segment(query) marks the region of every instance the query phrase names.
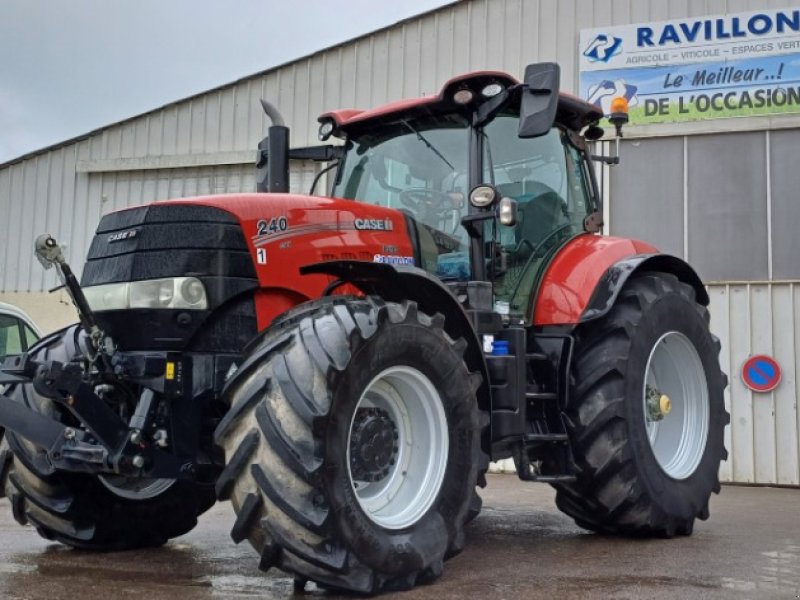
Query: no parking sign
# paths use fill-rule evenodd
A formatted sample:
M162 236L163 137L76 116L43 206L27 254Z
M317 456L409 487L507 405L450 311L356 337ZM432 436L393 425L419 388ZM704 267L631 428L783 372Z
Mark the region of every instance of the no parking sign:
M756 392L768 392L774 390L780 382L781 378L781 369L778 363L771 357L764 355L755 355L746 360L742 368L741 374L742 380L747 387Z

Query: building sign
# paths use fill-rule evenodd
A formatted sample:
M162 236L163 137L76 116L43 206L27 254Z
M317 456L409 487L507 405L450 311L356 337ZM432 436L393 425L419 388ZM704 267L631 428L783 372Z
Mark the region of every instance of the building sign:
M608 114L612 98L623 95L629 100L631 124L689 121L749 115L800 112L800 9L771 10L582 30L580 36L580 94Z

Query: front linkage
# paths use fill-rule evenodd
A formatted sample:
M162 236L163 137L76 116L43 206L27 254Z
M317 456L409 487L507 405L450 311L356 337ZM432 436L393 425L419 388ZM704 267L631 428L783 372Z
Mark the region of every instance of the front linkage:
M152 394L143 394L128 425L92 389L91 385L85 381L83 368L77 363L64 364L57 361L36 362L26 354L7 359L2 370L13 378L0 378L0 383L32 383L37 393L52 400L69 411L84 427L71 427L43 415L5 396L0 396L0 421L5 427L45 449L52 466L59 470L89 473L109 473L142 477L190 478L195 476L192 461L184 462L174 455L167 453L142 435L142 430L151 424L153 401Z
M156 431L156 404L154 390L145 388L128 423L100 396L122 382L121 378L154 380L163 386L162 398L169 404L172 418L178 417L184 404L181 400L190 381L184 381L183 372L191 373L191 358L174 354L126 356L112 354L113 342L99 330L79 285L55 240L45 233L36 242L37 257L48 268L55 266L64 286L78 310L81 323L89 335L84 348L85 354L68 363L56 361L35 361L29 353L8 357L0 369L0 385L32 383L36 392L67 410L80 425L70 426L48 417L4 395L0 395L0 425L46 450L48 460L55 469L83 473L104 473L147 478L192 479L196 476L195 460L196 442L192 444L190 439L178 440L182 456L165 451L167 430L162 428L163 436L144 435L143 431Z

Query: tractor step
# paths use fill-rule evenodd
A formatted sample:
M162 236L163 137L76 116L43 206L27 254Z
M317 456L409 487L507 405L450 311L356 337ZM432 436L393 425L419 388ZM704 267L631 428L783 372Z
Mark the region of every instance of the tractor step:
M525 443L548 442L568 442L570 437L565 433L536 433L532 434L526 434L523 439Z
M529 361L549 361L549 357L545 354L540 352L535 352L531 353L527 353L525 358Z
M530 479L526 480L529 481L547 483L570 483L576 481L576 477L573 475L532 475Z
M526 396L526 400L533 401L553 401L558 399L557 393L550 392L526 391L525 398Z

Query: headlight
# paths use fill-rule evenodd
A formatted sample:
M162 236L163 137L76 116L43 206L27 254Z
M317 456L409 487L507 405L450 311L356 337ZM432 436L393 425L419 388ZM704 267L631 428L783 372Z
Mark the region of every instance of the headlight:
M472 91L468 89L461 89L453 94L453 99L457 104L462 105L467 104L472 101L474 95Z
M320 141L326 141L332 134L334 130L335 126L333 120L326 120L320 125L318 135Z
M492 204L496 199L498 195L496 189L490 185L484 184L472 189L469 195L469 199L472 205L479 208L483 208Z
M492 83L485 86L481 91L482 96L486 98L490 98L495 96L499 94L504 90L503 86L497 83Z
M180 309L201 310L208 309L208 301L204 285L199 279L192 277L178 277L161 279L108 284L83 288L83 292L92 310L97 311L121 310L133 308Z

